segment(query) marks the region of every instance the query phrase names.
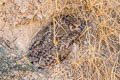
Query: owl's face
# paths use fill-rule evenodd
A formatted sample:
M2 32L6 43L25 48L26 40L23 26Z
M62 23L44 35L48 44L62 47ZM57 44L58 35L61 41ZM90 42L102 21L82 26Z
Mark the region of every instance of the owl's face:
M67 28L67 30L65 31L69 32L73 32L78 31L78 32L82 31L85 27L86 25L86 21L85 20L81 18L77 19L75 16L71 15L66 15L62 16L61 20L61 24L65 25L64 24L66 25L62 27L66 28L65 29Z

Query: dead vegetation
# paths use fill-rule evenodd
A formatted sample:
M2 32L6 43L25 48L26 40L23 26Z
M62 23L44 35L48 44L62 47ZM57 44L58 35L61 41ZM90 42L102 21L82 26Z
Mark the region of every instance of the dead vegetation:
M22 80L20 79L27 80L31 79L38 80L92 80L120 80L120 1L118 0L1 0L0 3L0 38L0 52L0 79L3 80ZM71 14L75 16L77 20L77 18L81 18L85 20L86 21L86 25L84 30L80 36L79 35L78 40L79 42L74 43L73 50L74 54L70 54L70 57L61 64L56 65L53 70L50 70L49 76L48 74L46 78L46 73L42 72L40 72L37 68L30 64L28 58L26 57L27 53L26 53L29 44L32 39L32 35L33 37L44 25L50 21L56 22L57 25L59 25L59 20L62 18L60 17L56 20L56 16L57 17L65 14ZM53 41L54 45L57 45L57 41L54 35L54 39Z

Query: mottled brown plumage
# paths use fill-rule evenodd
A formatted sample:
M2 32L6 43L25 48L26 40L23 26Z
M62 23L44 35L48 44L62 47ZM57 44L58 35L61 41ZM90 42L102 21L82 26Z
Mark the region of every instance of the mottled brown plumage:
M66 58L72 50L72 44L73 44L75 39L80 35L80 33L82 30L80 25L76 28L71 29L70 27L71 23L73 26L74 24L77 20L72 16L68 15L64 15L63 17L62 15L61 21L56 22L58 23L52 21L47 23L44 27L43 25L43 29L40 30L34 38L33 37L32 43L28 51L28 56L30 59L32 64L33 64L40 69L43 70L50 69L48 68L55 65L59 62L57 61L62 62L65 58L66 60ZM54 38L55 39L57 43L55 46L54 42ZM54 23L56 23L55 27L54 24ZM54 36L54 32L55 30L55 34ZM59 22L59 26L58 24ZM82 27L84 27L83 25Z

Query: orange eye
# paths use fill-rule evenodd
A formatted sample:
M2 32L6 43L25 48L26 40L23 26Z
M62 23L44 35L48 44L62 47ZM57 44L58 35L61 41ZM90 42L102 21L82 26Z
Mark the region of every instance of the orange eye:
M77 27L75 25L71 24L69 26L71 30L73 30Z

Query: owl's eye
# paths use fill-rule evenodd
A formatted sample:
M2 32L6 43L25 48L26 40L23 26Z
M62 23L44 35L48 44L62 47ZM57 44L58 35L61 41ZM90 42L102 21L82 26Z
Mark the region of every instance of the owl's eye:
M72 24L69 25L71 31L75 30L76 28L76 26Z

